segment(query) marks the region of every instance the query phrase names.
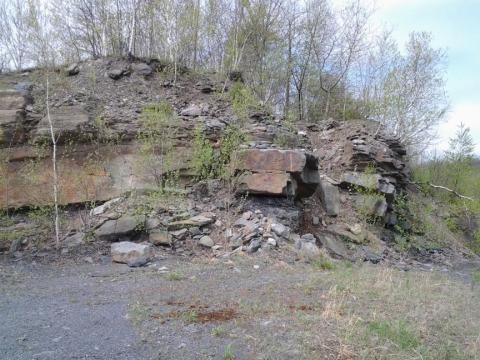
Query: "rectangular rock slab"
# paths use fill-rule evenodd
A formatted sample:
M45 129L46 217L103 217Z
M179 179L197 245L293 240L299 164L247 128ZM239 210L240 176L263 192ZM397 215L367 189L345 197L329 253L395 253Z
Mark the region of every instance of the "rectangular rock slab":
M244 193L279 196L295 196L297 187L296 181L292 178L290 174L283 172L266 172L262 173L245 174L240 177L239 192Z
M318 188L323 206L328 216L337 216L340 211L340 195L337 186L333 185L329 182L322 179Z
M314 169L318 169L318 161L316 157L310 154L297 150L258 149L250 149L239 152L239 170L247 170L257 172L272 172L279 171L291 173L299 173L303 172L305 168Z

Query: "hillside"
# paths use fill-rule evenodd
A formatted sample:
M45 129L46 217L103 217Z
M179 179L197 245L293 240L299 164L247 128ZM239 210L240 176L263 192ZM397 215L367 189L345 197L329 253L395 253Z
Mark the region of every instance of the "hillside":
M1 183L0 264L0 308L7 318L0 326L0 350L10 359L84 357L122 359L233 359L272 358L287 359L416 358L475 359L478 353L479 298L478 287L478 257L466 246L463 238L448 226L448 209L415 186L408 164L406 148L376 121L331 119L314 122L288 121L260 102L238 73L226 77L182 68L177 73L171 64L141 59L105 58L80 62L50 71L43 69L0 74ZM53 162L58 170L59 244L55 240L54 183ZM57 147L54 161L49 119Z

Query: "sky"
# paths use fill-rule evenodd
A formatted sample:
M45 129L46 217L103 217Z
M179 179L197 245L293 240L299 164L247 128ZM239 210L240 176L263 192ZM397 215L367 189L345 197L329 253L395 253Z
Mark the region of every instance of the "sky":
M447 92L450 102L450 109L445 121L438 128L439 139L431 150L441 152L448 147L448 139L455 134L458 125L462 122L470 128L476 147L476 154L480 156L480 0L375 0L376 11L374 15L374 21L393 29L393 35L400 44L404 44L408 38L408 34L412 31L427 31L432 33L434 46L446 49L448 63L446 79Z
M438 139L429 151L440 154L448 148L448 139L454 135L458 126L462 122L470 128L472 136L476 145L475 150L476 154L480 156L480 0L362 0L366 5L374 8L373 21L375 25L383 26L393 30L393 36L401 47L407 42L410 31L426 31L432 34L434 47L442 48L446 51L447 60L446 88L450 104L449 111L444 122L439 125L437 130ZM343 6L347 0L333 0L334 5Z

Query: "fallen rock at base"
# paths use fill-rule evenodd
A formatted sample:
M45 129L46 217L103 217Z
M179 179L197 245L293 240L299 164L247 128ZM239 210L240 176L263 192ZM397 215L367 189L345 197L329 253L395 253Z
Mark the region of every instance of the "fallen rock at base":
M238 152L236 169L244 172L239 189L239 193L247 193L288 197L290 196L300 198L312 195L315 191L320 179L318 171L318 159L311 154L300 150L256 149L249 149Z
M208 236L204 236L200 238L199 243L201 245L205 247L206 247L210 248L214 246L214 241Z
M345 240L357 244L361 244L365 243L366 239L366 235L364 230L360 226L360 230L358 230L358 224L351 226L344 224L332 224L327 227L327 230L334 234L339 236Z
M110 241L119 241L123 237L127 236L132 235L138 232L139 225L145 220L142 218L131 216L125 215L116 220L109 220L104 223L98 228L94 232L95 237L99 240Z
M151 67L148 65L144 63L132 63L130 67L133 73L136 74L143 76L147 76L152 74L153 71Z
M327 181L322 179L320 182L318 189L323 206L328 216L338 216L340 211L340 194L337 186L334 185Z
M125 68L121 67L117 68L114 68L107 71L107 76L114 80L118 80L128 73Z
M191 104L191 105L181 111L181 115L183 116L192 117L197 117L201 115L202 114L202 110L199 106L195 104Z
M271 226L271 228L272 232L279 236L284 238L288 238L290 230L289 228L280 223L273 223Z
M356 195L354 201L355 207L359 210L366 215L370 215L378 217L385 217L388 207L387 201L383 195L377 194L372 194L370 195Z
M317 235L318 239L323 248L325 248L332 257L343 259L347 259L350 257L346 246L343 240L337 238L335 235L323 232L318 234Z
M151 244L139 244L127 241L111 244L111 249L112 261L119 263L124 263L131 267L136 267L144 265L148 262L153 259L154 255L154 251Z
M65 238L63 241L63 245L67 248L74 248L82 245L85 244L84 235L83 233L79 232Z
M311 234L306 234L296 240L295 245L296 250L299 257L301 259L308 262L314 260L320 256L321 256L321 252L317 245L316 246L316 241L315 237Z
M170 246L172 242L172 235L167 232L169 231L161 230L155 230L149 233L149 242L156 246L161 245L163 245Z
M108 201L101 205L94 208L90 211L90 216L96 216L100 215L104 213L108 210L114 205L120 202L121 200L121 198L115 198Z
M190 218L186 220L182 220L171 222L167 225L169 231L170 230L177 230L189 227L201 227L213 223L214 221L213 217L208 217L204 215L201 214Z

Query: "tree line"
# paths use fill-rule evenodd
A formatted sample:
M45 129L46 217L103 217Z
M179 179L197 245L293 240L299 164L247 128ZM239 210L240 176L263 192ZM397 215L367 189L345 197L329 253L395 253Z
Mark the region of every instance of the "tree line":
M0 66L2 70L18 70L38 66L57 66L85 59L109 56L155 58L186 66L196 71L214 71L221 74L241 71L245 80L261 101L286 119L315 122L332 117L341 119L364 118L378 121L412 149L422 149L434 135L435 125L444 117L448 104L444 88L445 52L433 47L429 33L412 32L404 48L400 48L389 30L376 28L372 20L373 11L359 0L349 0L340 8L328 0L9 0L0 0Z

